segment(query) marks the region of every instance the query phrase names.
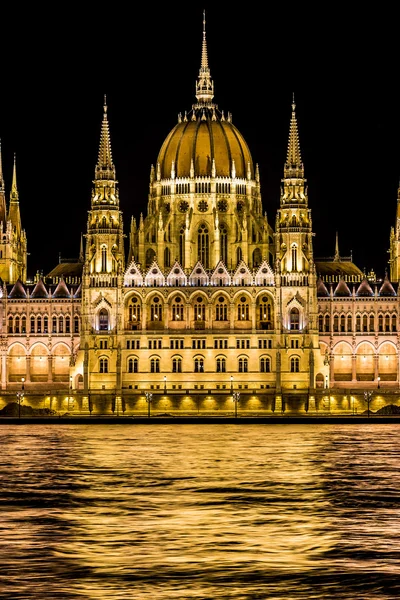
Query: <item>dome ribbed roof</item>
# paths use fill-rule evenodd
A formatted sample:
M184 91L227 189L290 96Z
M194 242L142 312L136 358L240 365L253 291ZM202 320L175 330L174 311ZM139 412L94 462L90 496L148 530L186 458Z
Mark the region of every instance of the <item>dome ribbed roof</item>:
M223 114L219 115L215 107L212 109L205 107L200 110L195 110L196 120L183 120L176 125L167 137L160 150L157 161L160 167L160 173L161 179L171 179L171 171L174 162L175 174L177 178L189 178L192 164L194 168L194 176L212 176L212 161L215 160L215 176L220 177L232 177L233 160L237 178L247 178L248 163L250 163L251 178L254 179L253 161L248 146L240 132L230 121L224 119Z

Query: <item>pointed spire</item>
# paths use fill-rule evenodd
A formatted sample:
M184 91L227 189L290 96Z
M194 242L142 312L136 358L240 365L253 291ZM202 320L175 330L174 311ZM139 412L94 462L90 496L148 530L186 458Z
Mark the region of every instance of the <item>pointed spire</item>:
M10 200L8 214L8 218L12 223L14 228L18 235L21 233L21 221L19 205L19 196L17 187L16 166L16 155L14 152L14 160L13 171L12 184L10 196Z
M293 93L292 108L292 112L289 135L287 157L284 169L284 177L304 177L304 169L301 157L298 129L296 114L296 106Z
M3 174L2 159L1 138L0 141L0 192L5 190Z
M115 170L112 158L111 143L110 139L109 126L107 114L107 106L106 95L104 95L103 118L101 129L100 144L99 149L98 160L95 171L95 176L96 180L102 180L106 179L111 180L115 180Z
M203 105L211 103L214 96L214 85L212 81L208 64L208 59L206 37L206 30L205 26L206 22L205 17L205 9L203 12L203 38L202 43L201 66L199 72L198 80L196 83L196 97L199 103Z
M17 179L16 176L16 153L14 153L14 154L13 175L12 180L11 194L10 199L16 201L18 201Z
M80 245L79 262L84 262L84 249L83 238L83 234L81 233Z
M0 224L3 223L3 228L7 227L6 226L6 214L7 216L6 202L5 187L3 175L2 160L1 143L0 139Z
M335 249L334 260L335 262L339 262L340 260L339 248L338 239L338 232L336 232L336 238Z

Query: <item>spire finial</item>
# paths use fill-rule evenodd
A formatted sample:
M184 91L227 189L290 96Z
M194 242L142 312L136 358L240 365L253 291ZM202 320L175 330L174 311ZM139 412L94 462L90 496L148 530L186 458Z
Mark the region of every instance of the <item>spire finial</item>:
M105 93L104 96L104 106L103 104L104 109L104 113L108 112L107 111L107 97Z
M13 169L12 186L11 190L12 194L18 196L17 188L16 169L16 154L14 151L14 160Z
M292 109L294 112L296 107L295 100L295 95L293 91L292 96Z
M4 182L2 164L2 153L1 142L1 138L0 140L0 191L4 191Z
M336 236L335 249L334 261L336 262L340 261L339 247L338 240L338 232L336 232Z
M292 103L292 114L291 118L289 136L287 156L285 167L285 177L304 177L304 168L302 163L297 122L296 113L296 106L293 92Z
M107 114L107 110L106 95L104 95L104 101L103 108L104 110L101 131L99 152L97 165L96 168L96 179L115 179L115 171L113 163L109 130L109 126Z
M206 22L205 15L205 10L203 10L203 34L202 45L201 66L199 72L198 80L196 83L196 97L200 105L211 104L214 94L214 85L211 79L210 70L208 64L208 59L206 37L206 30L205 26Z

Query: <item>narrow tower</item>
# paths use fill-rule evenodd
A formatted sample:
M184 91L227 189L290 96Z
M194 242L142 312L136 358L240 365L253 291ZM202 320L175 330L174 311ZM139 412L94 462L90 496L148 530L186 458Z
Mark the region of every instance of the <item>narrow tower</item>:
M397 202L396 221L395 226L391 228L390 237L390 249L389 251L390 255L390 278L391 282L396 283L400 281L400 183L399 185L397 195Z

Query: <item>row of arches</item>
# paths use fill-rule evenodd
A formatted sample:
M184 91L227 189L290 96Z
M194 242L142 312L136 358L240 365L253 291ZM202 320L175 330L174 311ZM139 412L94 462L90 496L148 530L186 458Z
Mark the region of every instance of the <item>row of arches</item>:
M397 321L397 314L391 313L368 313L354 315L351 313L346 314L320 314L318 318L318 324L319 332L323 333L340 332L347 333L362 332L366 333L387 332L397 332L398 328Z
M78 315L72 317L69 315L54 315L50 317L46 314L38 314L27 316L23 314L15 314L9 313L8 318L7 332L11 334L44 333L63 334L80 333L80 319Z

